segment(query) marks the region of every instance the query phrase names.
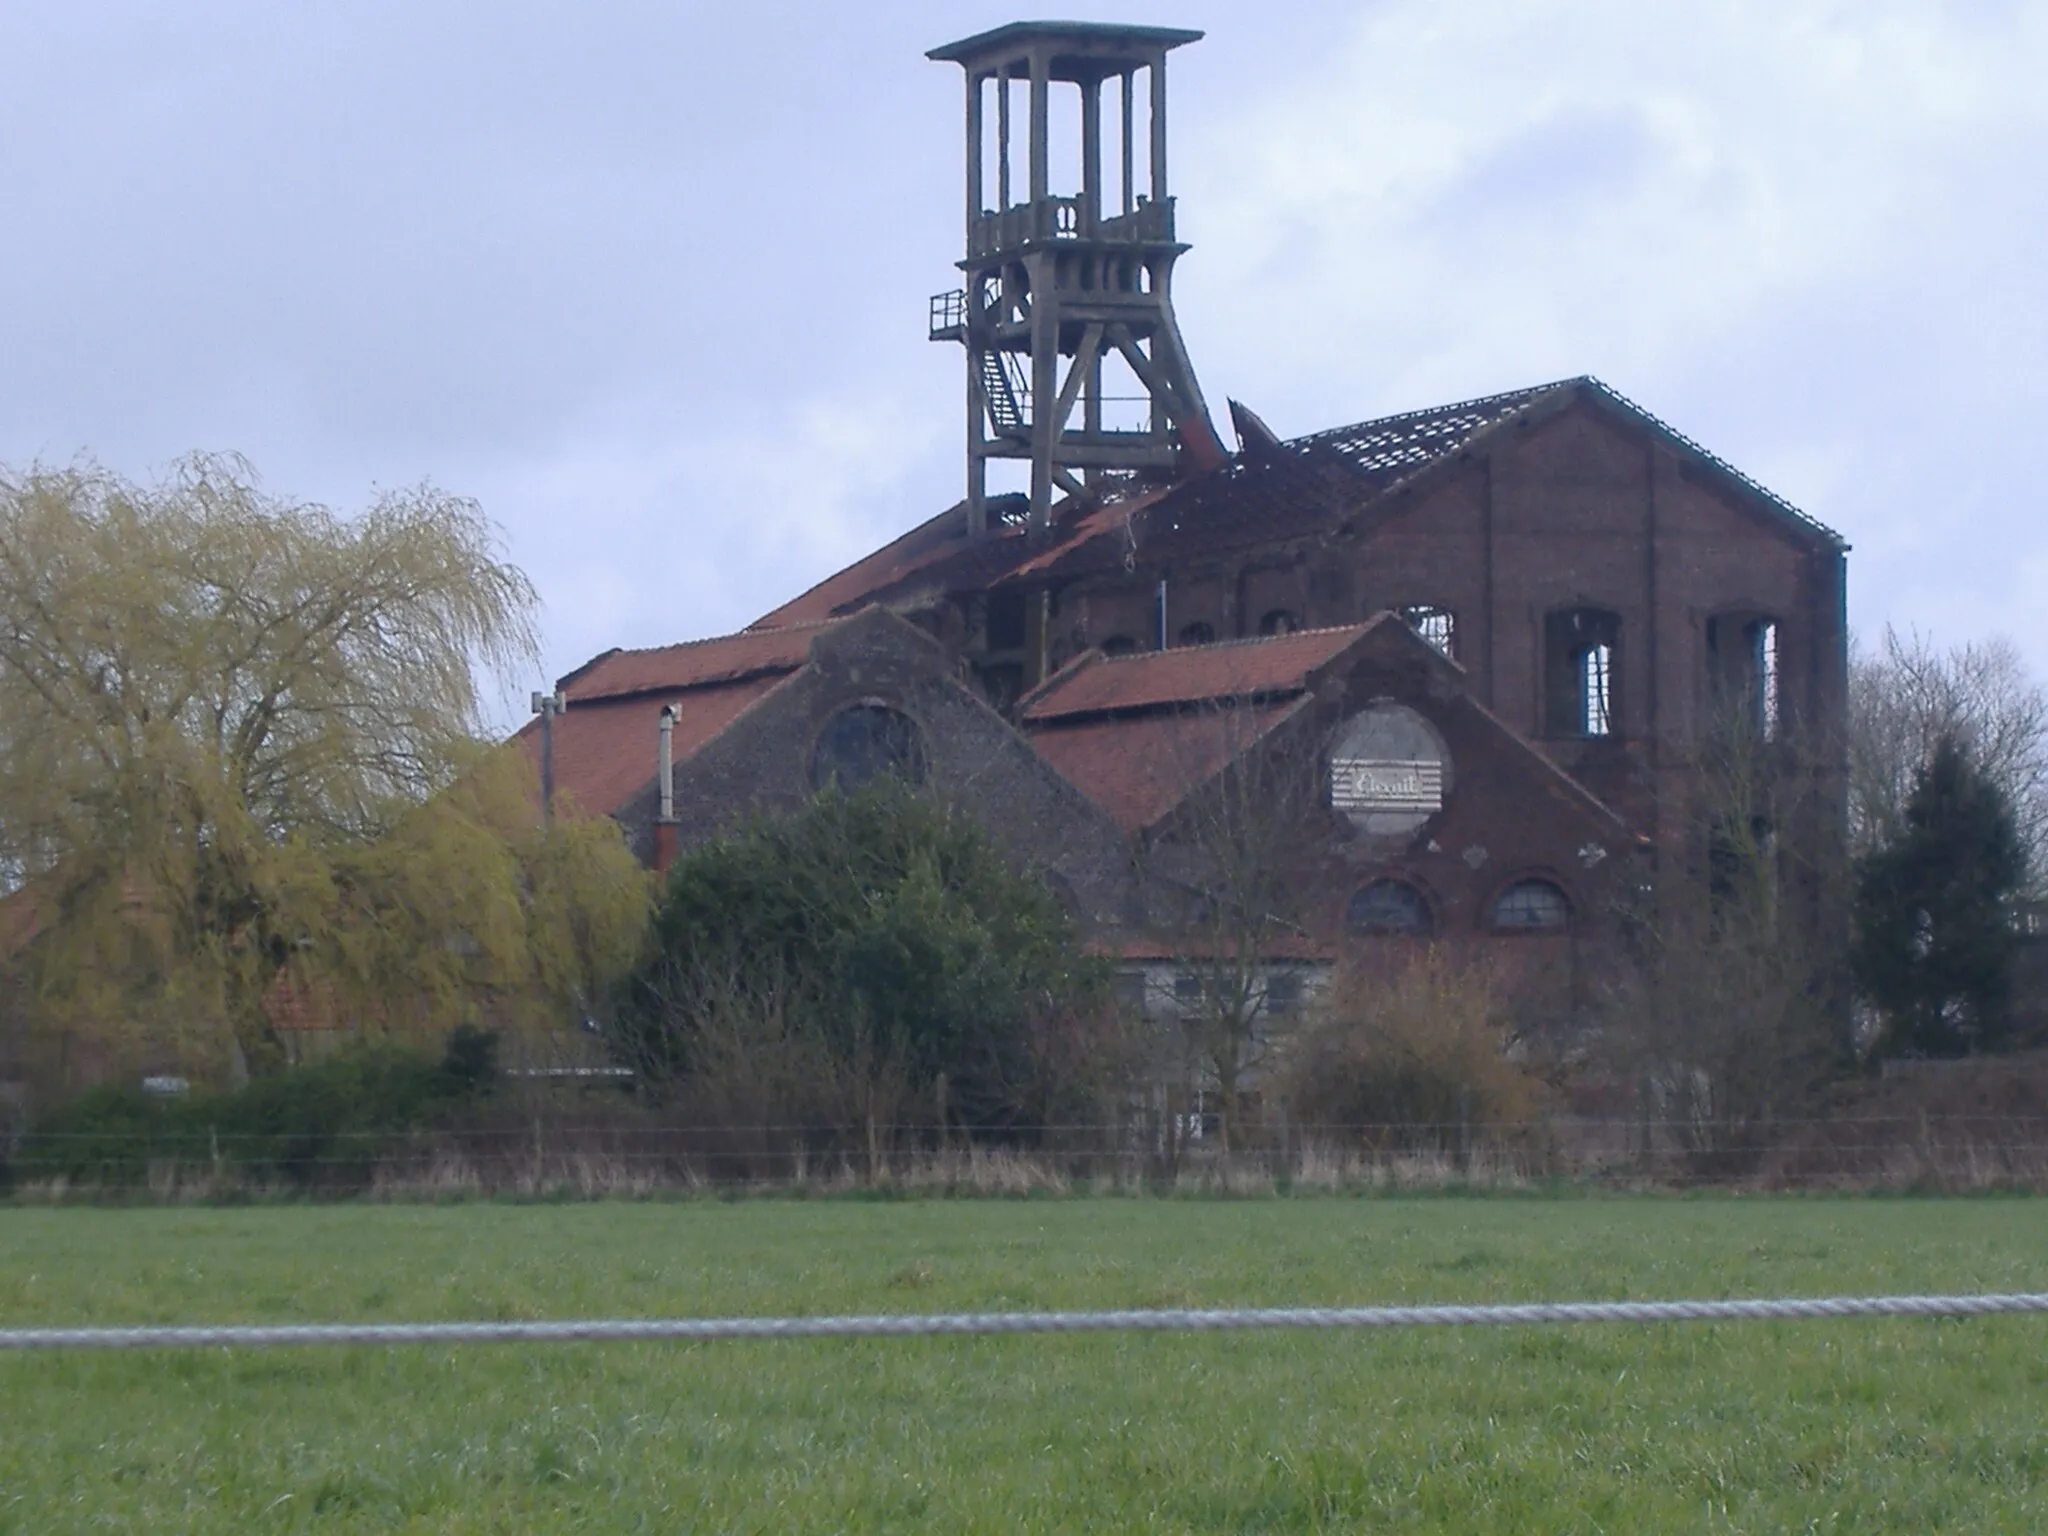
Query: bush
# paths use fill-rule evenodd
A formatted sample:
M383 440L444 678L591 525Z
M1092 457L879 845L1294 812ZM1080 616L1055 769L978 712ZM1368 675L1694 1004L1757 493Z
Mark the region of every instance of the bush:
M1546 1090L1540 1076L1510 1058L1511 1035L1505 1024L1503 1000L1484 970L1457 965L1433 947L1422 950L1389 975L1348 967L1338 970L1307 1024L1292 1043L1280 1076L1295 1122L1351 1144L1402 1150L1455 1147L1466 1130L1498 1139L1524 1133L1537 1122Z
M367 1041L310 1064L261 1076L238 1088L167 1097L112 1083L90 1089L58 1106L26 1135L12 1170L16 1179L121 1187L141 1185L154 1164L216 1170L259 1182L310 1188L356 1187L366 1183L377 1158L397 1135L436 1122L490 1086L495 1076L495 1035L466 1028L454 1033L444 1056L407 1045Z
M678 860L656 914L650 950L622 997L611 1042L620 1058L718 1124L864 1128L866 1138L898 1120L983 1134L1015 1131L1055 1111L1065 1086L1052 1080L1053 1062L1070 1058L1074 1021L1110 1017L1107 966L1083 953L1078 933L1045 884L1011 867L973 822L887 778L848 795L828 791L790 815L755 822Z

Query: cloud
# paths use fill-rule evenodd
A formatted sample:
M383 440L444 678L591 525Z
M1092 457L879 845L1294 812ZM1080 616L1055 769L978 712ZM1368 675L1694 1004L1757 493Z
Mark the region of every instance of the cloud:
M1784 1L1683 7L1600 0L1450 6L1395 0L1363 10L1313 65L1205 122L1179 124L1183 228L1196 243L1177 292L1208 389L1242 395L1287 431L1585 372L1598 374L1852 537L1852 596L1860 624L1941 612L1958 640L2000 621L2048 671L2048 619L2018 591L2028 564L1999 550L2048 555L2029 468L2017 452L2048 403L2038 344L2047 315L2038 280L2048 209L2037 167L2048 147L2048 10Z
M457 467L458 483L503 524L519 530L519 557L539 583L547 604L548 676L558 675L606 647L656 645L735 630L940 508L907 504L900 492L904 464L929 448L942 425L904 399L876 393L865 397L799 399L771 414L733 410L705 420L672 396L617 403L528 450Z

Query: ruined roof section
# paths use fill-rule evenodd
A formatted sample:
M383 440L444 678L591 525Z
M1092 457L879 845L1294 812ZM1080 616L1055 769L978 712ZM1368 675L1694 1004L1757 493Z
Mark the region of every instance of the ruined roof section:
M818 621L873 603L913 605L956 593L985 591L1009 581L1057 581L1276 541L1325 537L1417 476L1467 451L1517 420L1562 408L1575 399L1592 399L1636 421L1729 488L1752 498L1803 536L1846 549L1840 536L1596 378L1579 377L1333 428L1250 450L1218 469L1097 505L1065 503L1055 507L1050 540L1028 538L1020 527L1007 525L978 540L967 538L963 508L953 508L756 622L755 628Z
M1323 451L1334 453L1351 465L1374 491L1385 489L1430 463L1460 450L1483 433L1537 403L1587 381L1567 380L1334 428L1283 442L1282 451L1307 454Z
M806 662L812 640L823 626L813 624L739 633L663 647L605 652L559 682L570 704L670 690L685 689L792 671Z
M1274 697L1303 691L1314 671L1339 656L1384 619L1378 617L1362 624L1108 658L1095 653L1053 677L1024 700L1020 718L1030 723L1074 716L1145 709L1163 705Z

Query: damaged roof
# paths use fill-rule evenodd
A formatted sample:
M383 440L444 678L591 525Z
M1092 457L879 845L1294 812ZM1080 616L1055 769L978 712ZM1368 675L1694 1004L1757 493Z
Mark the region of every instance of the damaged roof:
M1842 537L1598 379L1583 376L1347 425L1281 441L1253 440L1225 466L1100 504L1065 502L1054 508L1050 536L1033 537L1015 514L1018 497L991 498L991 527L985 538L968 538L965 503L957 505L755 622L756 630L829 619L872 603L906 606L1017 582L1065 579L1276 540L1332 535L1379 501L1517 421L1528 421L1582 399L1636 421L1712 479L1756 503L1800 535L1843 550Z

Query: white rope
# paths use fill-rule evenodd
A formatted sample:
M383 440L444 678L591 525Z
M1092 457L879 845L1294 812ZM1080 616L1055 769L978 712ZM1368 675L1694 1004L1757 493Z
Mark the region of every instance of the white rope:
M0 1349L119 1349L185 1347L257 1347L330 1344L450 1344L590 1341L714 1340L763 1338L944 1336L1138 1331L1157 1332L1593 1323L1620 1323L1880 1317L1955 1317L2048 1312L2048 1294L1992 1294L1759 1299L1315 1308L974 1313L957 1314L295 1325L158 1326L0 1329Z

